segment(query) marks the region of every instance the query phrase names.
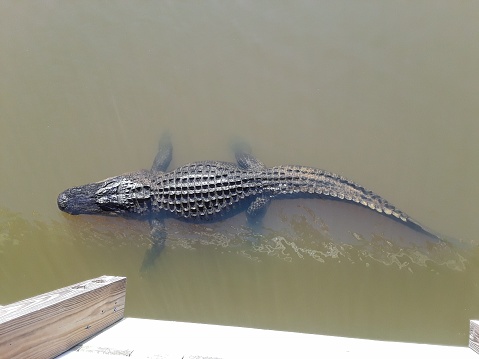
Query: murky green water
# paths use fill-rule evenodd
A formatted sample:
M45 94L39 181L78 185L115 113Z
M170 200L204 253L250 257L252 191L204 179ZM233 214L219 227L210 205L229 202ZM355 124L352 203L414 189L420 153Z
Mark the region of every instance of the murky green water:
M381 2L212 2L42 2L3 1L0 10L0 304L5 304L103 274L128 276L127 316L225 324L368 338L465 345L468 335L468 319L479 318L477 275L479 267L479 197L478 174L479 92L477 3L434 2L385 4ZM345 176L380 194L427 226L450 240L440 245L365 209L328 201L281 201L273 204L264 221L264 233L257 243L245 240L248 231L242 215L208 227L168 221L169 241L157 263L143 278L138 271L150 239L148 224L112 218L71 217L56 208L56 195L66 188L151 166L160 135L168 129L174 141L174 166L205 159L233 160L228 146L232 138L241 137L250 143L255 154L268 165L295 163L327 169Z

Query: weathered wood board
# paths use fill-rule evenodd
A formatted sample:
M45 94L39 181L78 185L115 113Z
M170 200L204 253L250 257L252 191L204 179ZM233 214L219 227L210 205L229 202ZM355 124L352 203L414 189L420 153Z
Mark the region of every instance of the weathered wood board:
M470 320L469 342L469 347L477 353L479 354L479 320Z
M117 321L123 318L124 314L126 287L126 277L102 276L93 279L1 307L0 308L0 358L32 358L39 359L55 357L102 330Z

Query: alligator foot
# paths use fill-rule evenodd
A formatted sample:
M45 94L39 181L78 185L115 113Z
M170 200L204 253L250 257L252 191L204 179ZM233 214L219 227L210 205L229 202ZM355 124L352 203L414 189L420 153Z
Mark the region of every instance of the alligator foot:
M159 256L165 245L165 239L161 240L160 240L152 242L149 247L146 251L143 260L140 270L141 273L147 273L154 264L155 261Z
M140 270L140 272L145 273L151 268L163 249L164 248L167 235L164 220L160 219L152 219L150 221L151 233L150 231L151 239L151 243L145 254ZM173 150L170 136L168 131L161 136L159 143L158 151L151 168L152 171L162 172L166 171L172 159L172 154Z
M153 266L155 261L159 256L163 249L165 245L166 237L167 237L165 225L163 220L159 219L154 219L150 221L151 231L151 237L152 241L149 247L146 251L143 260L140 270L141 274L147 272Z
M170 136L168 132L165 132L160 139L158 151L151 168L152 171L158 171L165 172L170 164L172 157L172 145Z

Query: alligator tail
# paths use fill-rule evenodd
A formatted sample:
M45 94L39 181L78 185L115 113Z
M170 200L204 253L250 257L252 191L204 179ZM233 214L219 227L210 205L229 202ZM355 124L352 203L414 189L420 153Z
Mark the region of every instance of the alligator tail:
M428 230L404 212L400 210L383 198L373 192L366 189L360 185L339 175L314 168L302 166L278 166L267 169L267 173L265 187L271 192L273 196L286 196L299 197L308 196L325 198L349 202L363 206L402 223L419 232L440 240L440 238Z

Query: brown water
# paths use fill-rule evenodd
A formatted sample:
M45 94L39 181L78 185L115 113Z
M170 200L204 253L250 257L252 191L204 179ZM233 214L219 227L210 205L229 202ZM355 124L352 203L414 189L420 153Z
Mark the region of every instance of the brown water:
M0 304L5 304L103 274L128 276L127 315L131 316L267 328L369 338L466 345L469 319L479 318L477 275L479 267L479 185L479 140L478 4L461 2L385 3L380 1L290 2L126 2L44 2L2 1L0 9ZM264 220L264 234L251 243L243 214L226 222L205 226L168 221L169 239L165 250L149 273L140 277L139 269L149 241L148 224L118 219L68 216L56 209L56 195L66 188L151 166L159 137L167 129L174 141L174 166L197 160L233 160L228 146L234 137L244 138L266 165L294 163L327 169L343 175L377 192L449 241L439 244L363 208L329 201L280 201L273 204Z

